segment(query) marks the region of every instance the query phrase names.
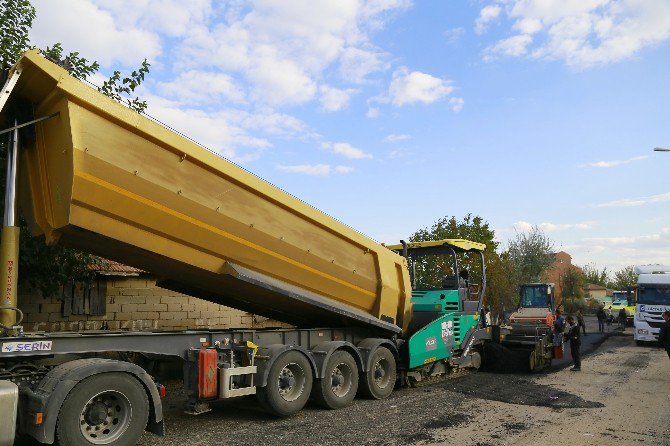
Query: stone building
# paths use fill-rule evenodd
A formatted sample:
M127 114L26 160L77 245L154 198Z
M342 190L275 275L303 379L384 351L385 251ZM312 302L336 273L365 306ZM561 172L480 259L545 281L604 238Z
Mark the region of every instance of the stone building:
M19 307L25 314L23 325L26 331L48 331L127 330L135 331L150 330L166 330L244 328L290 327L289 325L158 287L154 276L141 270L116 263L110 262L96 272L96 279L90 287L67 287L60 296L45 298L38 293L20 290L18 298Z

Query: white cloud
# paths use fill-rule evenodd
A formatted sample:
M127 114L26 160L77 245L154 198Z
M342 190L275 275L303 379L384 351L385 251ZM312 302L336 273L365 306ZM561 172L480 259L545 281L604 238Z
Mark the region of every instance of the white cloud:
M324 85L323 85L318 89L321 95L320 99L322 110L330 112L338 111L347 107L349 103L352 94L353 94L357 91L353 89L340 89Z
M456 44L462 37L465 33L465 28L461 27L456 27L458 28L453 28L448 30L444 32L445 39L448 44Z
M273 146L267 138L257 136L253 134L264 134L273 136L312 140L320 138L306 124L294 117L272 111L251 113L236 109L226 108L210 111L186 107L182 103L147 94L142 96L147 99L149 106L148 113L155 118L208 148L235 162L244 163L257 159L263 152Z
M316 176L327 176L332 173L341 174L346 174L353 171L353 167L339 165L334 167L328 164L317 164L313 165L309 164L305 164L301 165L278 165L276 169L287 172Z
M659 248L658 242L664 241L664 248L670 248L670 227L660 229L660 233L635 236L625 236L607 237L587 238L583 239L582 242L593 245L612 246L635 245L640 249L645 247L654 248L654 249Z
M518 232L529 232L536 226L544 232L551 232L573 230L585 230L592 229L594 224L593 222L567 223L554 223L546 222L535 225L525 221L519 221L513 224L513 229Z
M499 55L517 57L521 56L539 59L560 60L573 67L580 69L616 62L632 57L645 48L670 39L670 3L666 0L509 0L504 10L507 17L513 21L512 28L514 34L495 43L484 51L485 60ZM483 9L498 6L496 1Z
M643 197L622 199L599 204L596 205L596 207L633 207L656 203L670 202L670 192L661 194Z
M369 118L376 118L379 116L379 112L380 112L379 108L371 107L369 107L366 113L366 117Z
M515 222L512 226L515 231L520 232L529 232L533 229L534 225L528 222L524 221L517 221L519 222Z
M90 2L77 0L62 0L58 1L36 0L34 4L37 12L31 34L32 43L43 48L57 42L61 42L66 53L72 51L77 51L85 57L96 60L103 65L119 63L125 66L137 66L145 57L152 63L162 52L162 45L158 33L144 29L131 24L120 24L116 16Z
M195 141L231 160L241 163L255 159L259 156L260 152L270 147L270 142L265 139L252 136L241 126L233 124L227 114L223 112L208 113L204 111L195 109L181 109L175 104L156 97L150 100L149 112L160 121L179 131L186 133Z
M486 49L484 55L484 60L490 60L499 55L512 56L520 56L525 54L528 46L532 41L532 36L525 34L513 36L502 40L491 47Z
M111 12L115 17L115 21L123 26L139 26L145 29L152 29L172 37L184 36L193 26L198 26L205 22L212 13L211 0L190 0L186 3L182 0L90 0L100 8Z
M322 148L329 151L343 156L350 159L359 159L372 158L372 155L352 146L348 143L341 142L335 143L330 142L322 143Z
M463 107L465 102L463 98L454 98L456 97L449 99L449 104L454 112L459 112L461 111Z
M353 172L354 168L349 166L340 165L336 165L333 172L341 174L346 174L352 172Z
M397 107L409 104L421 103L428 104L435 102L445 97L453 91L454 87L450 85L450 81L438 78L426 73L417 71L409 72L407 68L403 67L395 72L389 88L389 99L392 104Z
M618 160L600 161L586 164L579 167L609 168L631 163L637 161L643 160L648 158L648 156L638 156L625 160Z
M340 65L340 73L344 80L356 83L360 83L364 82L367 76L375 72L387 70L390 66L387 60L389 56L381 51L372 49L365 49L353 47L349 47L344 49L339 61Z
M403 141L410 139L411 139L411 136L406 134L390 134L385 137L385 141L393 143Z
M583 264L588 263L595 263L601 266L606 266L611 270L615 270L625 266L634 265L667 263L667 259L670 258L670 227L663 227L656 233L628 236L621 236L590 238L584 238L572 244L564 246L563 249L571 254L575 263Z
M409 154L409 151L405 149L401 148L399 149L395 149L390 152L388 156L391 159L396 159L403 158Z
M362 82L371 72L388 69L388 54L371 44L370 33L384 26L396 12L403 11L410 5L408 1L386 1L362 2L354 0L328 0L319 2L317 14L313 2L308 0L281 1L264 0L255 2L242 2L243 6L229 10L225 22L194 27L178 49L179 63L185 66L214 67L236 73L250 82L254 100L275 106L307 103L317 98L317 85L325 75L339 69L343 82Z
M486 30L489 23L499 17L502 10L499 4L491 4L493 5L488 5L481 9L478 17L475 22L475 32L478 34L483 34Z
M205 104L216 105L216 100L227 100L236 103L241 103L245 101L245 94L243 90L234 80L231 76L222 73L191 70L181 73L175 80L168 82L159 82L156 87L157 91L166 98L174 98L185 104L188 104L192 106Z

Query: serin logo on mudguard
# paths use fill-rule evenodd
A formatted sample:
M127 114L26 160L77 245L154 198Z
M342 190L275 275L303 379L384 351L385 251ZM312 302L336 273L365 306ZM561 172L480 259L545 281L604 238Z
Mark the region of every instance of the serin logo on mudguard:
M425 350L428 351L434 350L437 349L437 345L436 338L434 335L433 337L427 338L425 344Z
M6 342L2 344L2 353L22 352L37 351L52 351L52 341L39 341L37 342Z

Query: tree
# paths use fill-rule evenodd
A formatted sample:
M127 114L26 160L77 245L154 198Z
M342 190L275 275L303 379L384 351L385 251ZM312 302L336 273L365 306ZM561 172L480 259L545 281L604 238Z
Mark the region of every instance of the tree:
M586 283L586 279L583 273L577 268L572 266L560 277L563 299L563 305L566 311L571 312L579 308L585 308L586 305L583 299L584 293L584 287Z
M0 3L0 68L3 72L10 68L17 61L19 56L29 48L29 38L28 34L35 16L35 10L28 0L2 0Z
M486 287L486 304L491 307L492 314L500 314L503 310L517 307L519 298L519 286L514 269L514 265L506 251L500 254L493 252L488 255L486 259L487 289Z
M609 276L609 272L605 266L601 271L593 264L588 264L582 267L582 271L585 277L586 282L589 283L599 285L607 288L611 288L611 280Z
M613 282L612 284L614 289L619 290L625 290L629 288L635 287L637 283L637 275L634 270L634 266L627 266L615 272Z
M481 217L468 214L460 221L454 216L446 216L436 221L432 226L418 230L409 237L409 242L427 241L445 239L465 239L486 244L486 254L495 253L498 243L495 239L495 234L488 223ZM457 271L453 272L451 263L445 258L430 257L420 259L415 262L417 283L434 284L440 283L441 278L447 274L457 275ZM481 277L480 261L478 256L458 254L459 268L466 268L471 275L470 283L478 283Z
M517 283L528 283L541 281L544 274L552 264L554 260L553 252L554 250L553 242L536 226L528 232L519 232L509 243L507 251L511 261L514 266L514 270L517 275Z
M87 282L93 277L88 265L101 262L100 259L79 251L58 246L47 246L42 239L31 238L25 222L21 219L20 223L21 229L19 269L19 283L40 290L44 296L53 295L64 285L73 282ZM0 0L0 82L4 83L8 70L17 62L23 53L31 48L29 34L36 12L29 0ZM98 89L103 93L127 105L142 114L148 105L138 98L130 98L135 89L141 84L149 70L149 64L145 59L139 69L124 78L118 71ZM64 56L62 44L56 43L42 51L46 57L64 67L74 78L85 79L99 70L99 64L94 61L90 62L74 51ZM4 168L7 152L6 141L0 141L0 197L4 202L5 188L5 172Z

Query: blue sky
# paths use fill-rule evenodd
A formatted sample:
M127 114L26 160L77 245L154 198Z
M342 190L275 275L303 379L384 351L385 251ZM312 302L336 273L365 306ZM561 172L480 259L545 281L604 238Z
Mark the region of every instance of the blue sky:
M61 41L65 49L100 61L102 74L135 67L146 57L153 68L140 94L149 101L149 113L267 180L377 240L392 243L446 215L478 214L490 222L502 241L537 224L580 265L590 263L615 269L629 264L670 263L670 153L652 153L653 146L670 146L670 3L666 0L371 0L293 1L123 0L33 0L38 12L31 41L40 47Z

